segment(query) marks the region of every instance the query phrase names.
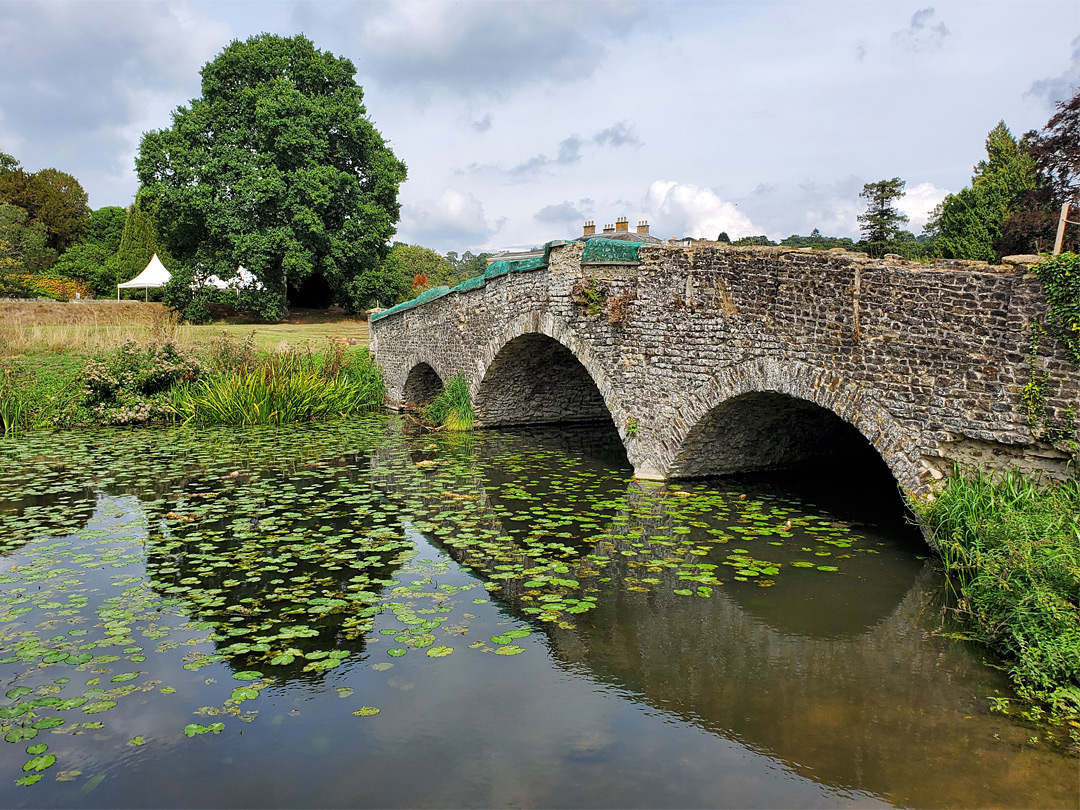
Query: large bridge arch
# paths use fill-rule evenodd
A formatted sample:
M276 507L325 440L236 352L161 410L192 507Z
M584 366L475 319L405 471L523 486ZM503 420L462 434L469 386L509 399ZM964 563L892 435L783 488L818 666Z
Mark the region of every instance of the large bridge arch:
M624 429L620 424L622 407L608 374L591 348L560 319L532 310L510 319L479 351L472 376L471 393L478 426L586 421L610 418L623 434Z
M842 437L842 425L854 429L881 458L899 487L907 493L920 490L918 435L903 425L871 397L861 385L821 368L815 368L806 364L769 358L756 360L724 368L684 400L665 421L673 427L665 445L672 448L669 457L659 461L669 477L691 477L781 466L787 462L802 460L799 455L813 449L815 438L819 443ZM814 437L797 432L818 429L835 433Z

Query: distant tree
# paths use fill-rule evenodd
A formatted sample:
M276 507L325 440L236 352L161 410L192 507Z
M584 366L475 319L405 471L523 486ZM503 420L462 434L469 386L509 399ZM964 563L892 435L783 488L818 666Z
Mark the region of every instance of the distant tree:
M717 242L731 244L731 239L726 231L721 231L717 237Z
M1024 193L1036 191L1041 183L1034 158L1012 135L1003 121L990 130L986 142L987 159L976 164L970 186L945 198L932 214L926 229L932 238L937 255L947 258L980 260L992 262L998 257L1003 235L1003 225L1017 209L1017 204Z
M309 276L319 273L329 286L333 300L353 310L364 306L381 285L380 263L387 253L399 214L398 189L407 172L367 117L353 62L319 50L304 36L286 38L265 34L232 43L202 70L202 97L174 111L172 128L144 134L135 165L147 199L160 204L157 222L177 264L171 285L174 305L184 310L193 278L214 273L223 278L233 277L239 264L253 272L266 288L253 299L263 317L276 318L285 314L287 287L297 288Z
M840 248L852 250L856 247L853 240L847 237L823 237L818 228L814 228L810 236L793 235L780 241L780 245L801 248L806 247L825 250L835 248Z
M908 217L895 209L894 202L904 195L905 181L898 177L865 184L859 196L867 201L866 211L857 217L864 238L860 245L866 248L871 255L880 256L887 252L898 240L902 231L902 225L908 221Z
M442 286L453 281L454 267L448 259L429 249L418 245L410 245L396 241L379 268L386 287L374 292L375 298L382 304L393 304L410 298L414 292L414 283L417 278L424 276L423 288Z
M60 256L51 270L60 275L85 281L99 295L115 294L116 284L128 279L120 277L118 254L127 218L127 212L124 208L113 206L99 209L92 212L87 230L83 237Z
M1001 226L1001 235L995 245L997 255L1049 252L1055 241L1060 210L1063 203L1080 205L1080 91L1070 101L1057 103L1058 111L1049 121L1041 133L1033 130L1026 133L1020 143L1021 148L1034 160L1037 172L1035 188L1022 190L1012 199L1012 211ZM1063 250L1080 253L1080 228L1066 227Z
M470 278L481 275L486 271L488 259L493 255L487 252L483 252L474 255L471 251L466 251L460 258L456 252L451 251L446 254L446 258L454 268L453 278L444 282L450 284L451 280L455 284Z
M775 246L778 244L771 240L765 235L758 235L756 236L749 236L738 239L731 243L734 246Z
M141 193L127 211L116 254L115 265L116 277L120 283L131 279L144 269L155 252L168 267L174 264L156 225L156 203L148 201Z
M19 168L19 161L12 156L0 151L0 175L2 175Z
M4 242L3 255L7 271L11 274L39 274L51 267L56 258L56 254L48 245L48 237L44 226L39 222L30 222L28 212L21 208L7 203L0 203L0 241Z
M75 242L88 224L90 212L87 194L77 180L70 174L51 168L30 174L16 165L0 173L0 201L15 205L27 211L30 223L40 222L46 229L49 247L59 253Z

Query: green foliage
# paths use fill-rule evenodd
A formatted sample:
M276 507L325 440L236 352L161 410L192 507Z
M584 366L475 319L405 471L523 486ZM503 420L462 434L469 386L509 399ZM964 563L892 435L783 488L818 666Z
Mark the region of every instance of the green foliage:
M385 402L385 388L377 366L365 348L346 360L342 349L323 355L294 351L262 358L252 366L241 364L238 369L207 377L184 390L174 401L173 410L183 421L199 424L276 424L326 419L355 414L383 407Z
M469 251L460 256L452 250L446 254L446 258L453 267L453 273L450 279L440 282L451 287L467 279L483 275L487 267L488 260L493 254L484 252L475 255Z
M908 221L908 217L897 210L893 202L903 196L905 181L898 177L865 184L859 196L867 201L866 211L857 217L865 242L869 247L868 252L875 257L891 251L892 244L899 242L902 232L901 225Z
M0 202L13 204L27 211L30 223L40 223L45 229L49 248L60 253L75 242L89 223L90 212L87 193L72 175L50 168L34 173L29 173L20 168L16 167L0 174Z
M766 235L751 236L743 237L731 243L734 246L774 246L778 243L771 241Z
M174 111L172 128L145 134L135 165L147 201L161 205L156 217L170 252L191 281L197 274L230 278L240 264L252 271L265 288L251 291L252 307L266 318L279 317L285 313L287 285L294 288L315 272L328 282L334 301L354 310L363 306L376 287L364 278L379 271L399 214L398 189L407 172L366 116L361 87L356 86L352 62L318 50L303 36L284 38L263 33L244 42L235 41L202 70L202 97ZM188 315L188 302L181 300L186 281L174 272L174 292L168 302Z
M140 194L127 211L115 258L106 266L105 276L117 279L111 284L115 293L115 284L131 280L142 271L155 253L189 295L190 276L185 277L168 252L155 224L157 205ZM166 286L166 299L168 302L168 291L173 284ZM143 291L132 291L133 296Z
M469 387L464 375L459 372L450 378L436 397L421 410L422 417L428 424L445 428L452 431L467 431L472 429L474 417Z
M992 479L979 471L956 472L932 501L915 504L940 551L948 576L958 587L956 611L978 637L1009 661L1009 672L1022 698L1048 706L1052 722L1080 721L1080 481L1041 485L1015 472Z
M852 239L845 237L824 237L816 227L809 236L793 235L780 241L780 245L799 248L807 247L826 250L836 248L855 250L855 245Z
M1054 336L1063 344L1066 355L1074 366L1080 367L1080 255L1073 253L1061 253L1032 266L1031 270L1041 281L1050 308L1046 324Z
M44 225L39 222L31 222L27 211L21 207L0 201L0 270L6 271L8 275L21 274L38 274L51 267L56 258L56 253L48 245L48 237Z
M456 285L454 267L446 258L431 250L421 246L395 242L389 253L383 261L380 268L380 276L386 285L378 294L378 300L385 305L392 305L409 299L416 293L432 287ZM420 289L414 289L414 280L422 276L427 279L427 283Z
M128 341L104 358L88 362L84 371L84 402L91 410L96 420L104 424L141 424L160 418L171 418L170 402L173 387L193 383L204 371L202 363L179 348L175 341L165 339L140 348L134 341Z
M128 216L127 210L112 205L92 212L88 228L84 237L67 249L54 264L52 271L63 276L85 280L97 295L110 296L115 293L117 284L129 279L120 277L119 251ZM145 266L145 261L139 269Z
M979 162L974 168L971 186L945 198L935 210L926 229L933 238L937 255L946 258L978 260L992 262L999 258L1004 224L1016 210L1018 195L1037 189L1040 180L1034 159L1013 136L1002 120L988 135L986 142L987 159Z

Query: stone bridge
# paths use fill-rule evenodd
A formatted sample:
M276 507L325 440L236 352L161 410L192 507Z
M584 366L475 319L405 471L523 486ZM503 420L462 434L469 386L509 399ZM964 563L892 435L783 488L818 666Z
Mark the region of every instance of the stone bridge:
M1032 341L1032 319L1044 320L1047 307L1040 285L1021 256L1002 266L953 261L924 265L889 257L876 261L856 252L734 247L725 244L639 245L597 240L548 244L542 258L498 263L452 290L441 287L371 318L371 344L394 407L429 401L453 375L462 374L468 384L478 427L612 420L638 477L655 479L693 477L794 466L830 457L880 456L901 488L916 495L950 472L954 463L1045 472L1058 479L1075 473L1072 457L1078 435L1073 415L1080 393L1080 375L1050 336Z

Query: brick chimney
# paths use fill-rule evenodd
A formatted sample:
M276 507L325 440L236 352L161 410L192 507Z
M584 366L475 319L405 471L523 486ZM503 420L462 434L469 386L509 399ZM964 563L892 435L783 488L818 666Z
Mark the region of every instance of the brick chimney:
M590 236L595 235L596 231L595 221L585 221L583 231L583 236Z
M603 231L604 234L615 233L615 226L609 224L604 226Z
M616 232L623 233L628 233L628 221L626 217L619 217L616 222Z
M649 225L647 221L639 221L636 228L636 233L648 235L649 233Z

